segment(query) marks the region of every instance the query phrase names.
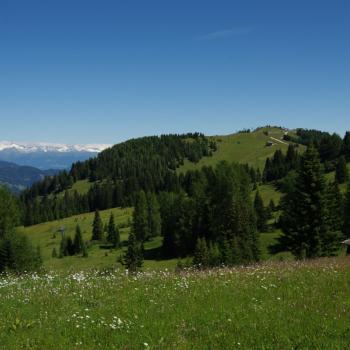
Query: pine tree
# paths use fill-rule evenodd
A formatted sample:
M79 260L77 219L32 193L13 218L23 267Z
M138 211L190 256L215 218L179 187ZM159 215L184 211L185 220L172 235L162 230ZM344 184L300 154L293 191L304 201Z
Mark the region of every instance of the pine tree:
M92 236L91 240L95 241L99 241L102 240L103 236L103 224L101 219L100 214L98 210L96 210L94 219L93 224Z
M135 205L133 215L133 230L138 241L145 242L150 236L149 232L148 217L147 202L145 192L141 190L136 197Z
M77 224L76 229L75 235L73 243L73 246L74 254L79 254L83 252L83 249L84 243L81 231L79 224Z
M131 232L128 239L127 245L127 249L121 262L126 268L129 272L134 273L136 272L142 267L143 263L143 252L142 243L138 241L134 233L132 232Z
M262 198L260 195L259 191L257 191L255 196L254 203L254 207L256 215L257 221L257 227L258 231L263 232L267 231L267 224L268 214L263 202Z
M287 193L282 202L283 213L280 220L283 233L279 240L281 245L292 252L298 258L312 258L331 254L327 250L330 245L338 239L337 234L331 231L329 224L327 194L327 188L322 167L317 150L311 146L307 150L303 156L297 178L295 187L291 192Z
M107 231L107 241L112 244L114 248L116 248L120 246L120 234L118 229L115 224L114 220L114 216L112 212L110 215Z
M336 165L335 180L340 184L344 183L348 180L349 176L347 166L346 160L344 156L340 156L338 160Z

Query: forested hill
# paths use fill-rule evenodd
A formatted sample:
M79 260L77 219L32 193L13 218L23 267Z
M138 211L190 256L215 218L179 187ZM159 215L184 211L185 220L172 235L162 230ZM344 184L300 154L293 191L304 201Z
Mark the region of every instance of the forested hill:
M64 171L56 176L46 178L42 181L35 184L29 189L23 193L22 197L25 213L25 224L31 224L87 211L131 204L133 194L141 190L154 192L175 190L178 186L178 178L176 174L176 169L183 164L185 160L196 162L204 156L211 156L216 149L216 144L200 133L191 133L182 135L167 135L138 138L118 144L100 153L97 157L84 162L78 162L74 164L69 172ZM92 185L88 193L81 195L75 192L66 191L75 183L82 180L88 180Z
M203 166L214 166L221 161L235 162L245 164L251 176L252 183L278 181L298 166L298 155L304 151L306 145L313 143L318 150L327 171L334 171L339 161L344 162L350 159L349 133L342 139L338 135L312 130L299 129L292 131L278 127L263 127L253 131L243 130L235 134L224 136L207 137L199 133L145 137L131 140L118 144L102 152L95 158L74 164L69 172L64 171L56 176L48 177L32 186L21 195L24 212L24 224L29 225L61 218L98 209L105 209L120 206L132 206L134 202L134 194L141 190L158 193L162 191L169 192L185 188L189 178L196 176L187 172L199 171Z

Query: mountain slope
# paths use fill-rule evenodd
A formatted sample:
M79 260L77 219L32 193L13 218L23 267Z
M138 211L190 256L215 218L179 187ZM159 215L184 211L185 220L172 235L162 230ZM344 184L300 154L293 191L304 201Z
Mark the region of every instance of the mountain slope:
M33 167L27 166L20 166L16 164L4 161L0 161L0 182L10 188L11 191L15 192L19 192L25 188L30 186L35 182L41 181L45 176L51 176L57 174L58 170L41 170Z

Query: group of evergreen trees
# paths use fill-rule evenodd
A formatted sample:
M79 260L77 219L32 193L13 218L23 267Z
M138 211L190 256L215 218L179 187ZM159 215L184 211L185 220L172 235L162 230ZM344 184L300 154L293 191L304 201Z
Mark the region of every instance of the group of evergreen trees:
M16 227L20 222L20 210L16 198L4 188L0 186L0 273L6 271L12 271L19 272L37 270L41 267L42 263L41 255L39 247L35 249L31 244L27 237L16 232Z
M83 258L88 256L87 248L86 244L83 239L81 230L79 225L77 225L76 228L75 235L73 241L70 236L66 236L63 232L62 234L62 238L60 244L59 254L58 256L59 258L63 258L65 256L71 256L75 255L82 254ZM57 257L57 253L55 247L52 252L52 257Z
M340 247L340 243L343 236L342 231L348 224L343 225L344 221L348 221L349 211L343 211L343 199L337 183L328 184L325 179L324 174L324 167L321 163L319 153L315 147L310 146L302 157L295 181L294 185L290 187L283 199L281 205L283 213L280 219L280 223L283 233L279 240L280 245L283 249L291 251L298 258L311 258L323 256L331 256L336 255Z
M265 164L263 175L263 182L269 182L281 179L287 175L289 171L296 169L299 163L299 159L300 159L299 155L297 151L297 146L290 144L286 154L283 153L282 150L277 150L272 158L267 158Z

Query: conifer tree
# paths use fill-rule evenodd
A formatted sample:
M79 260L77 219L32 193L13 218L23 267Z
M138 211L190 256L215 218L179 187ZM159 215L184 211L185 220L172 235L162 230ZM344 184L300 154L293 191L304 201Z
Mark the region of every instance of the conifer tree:
M74 237L73 246L74 254L79 254L83 252L83 249L84 243L81 231L79 224L77 224L76 229L75 235Z
M344 208L343 225L343 231L342 229L345 238L348 239L350 238L350 183L348 183L346 195L345 200ZM350 137L350 132L349 135Z
M256 215L257 221L257 227L258 231L263 232L267 231L267 224L268 214L263 202L262 198L259 192L260 191L257 191L255 196L254 203L254 207Z
M107 231L107 241L112 244L114 248L116 248L120 246L120 234L118 229L115 224L114 220L114 216L112 212L110 215Z
M344 156L340 156L338 160L336 165L335 180L340 184L345 183L349 178L349 177L346 160Z
M292 252L298 258L311 258L332 254L327 250L332 244L338 240L338 235L329 226L329 217L327 195L327 188L322 167L317 150L312 146L308 148L303 156L297 178L295 187L291 192L287 193L282 202L283 213L280 220L283 233L279 240L281 245Z
M98 210L96 210L95 213L95 215L93 223L92 236L91 240L95 241L99 241L102 240L103 236L103 224L101 219L100 214Z
M136 197L134 210L133 215L133 231L138 241L145 242L149 237L148 213L146 196L144 191L140 191Z
M137 240L136 235L132 232L131 232L128 239L127 245L127 249L121 261L124 266L128 269L129 272L134 273L136 272L142 267L143 263L143 252L142 243Z

